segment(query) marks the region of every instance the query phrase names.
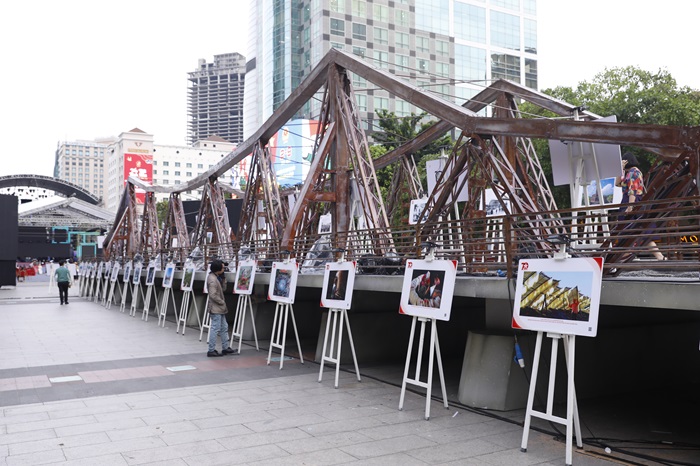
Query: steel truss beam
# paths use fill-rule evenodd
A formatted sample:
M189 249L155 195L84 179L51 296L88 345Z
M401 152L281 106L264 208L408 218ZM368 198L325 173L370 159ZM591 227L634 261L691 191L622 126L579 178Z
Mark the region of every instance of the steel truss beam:
M138 227L137 223L138 215L136 209L136 197L134 184L128 182L125 186L120 204L113 227L107 235L103 244L103 250L106 259L123 257L132 258L135 253L138 252L139 244Z
M188 234L182 202L179 193L173 192L170 196L168 203L168 210L161 238L161 249L165 251L173 251L173 260L185 261L191 250L191 245Z
M144 208L141 221L140 240L140 250L145 259L155 256L159 251L161 243L161 236L158 221L155 192L146 192L145 197Z
M217 245L217 254L219 258L225 258L230 261L234 256L234 252L231 243L231 232L225 200L221 187L218 184L216 179L210 179L204 188L197 219L197 223L192 235L192 246L204 250L207 244L212 243Z

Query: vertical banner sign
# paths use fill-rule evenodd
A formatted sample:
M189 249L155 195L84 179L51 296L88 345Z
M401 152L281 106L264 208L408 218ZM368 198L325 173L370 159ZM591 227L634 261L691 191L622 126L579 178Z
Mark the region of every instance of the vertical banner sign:
M140 154L126 153L124 156L124 184L126 184L128 178L132 176L150 184L152 182L153 168L152 170L153 156L150 154ZM136 196L137 202L143 204L145 201L145 191L139 188L136 188Z

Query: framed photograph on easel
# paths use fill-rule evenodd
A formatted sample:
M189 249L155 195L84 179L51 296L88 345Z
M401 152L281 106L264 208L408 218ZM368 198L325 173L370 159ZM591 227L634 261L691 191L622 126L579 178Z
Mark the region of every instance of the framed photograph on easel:
M603 262L603 258L569 258L564 260L550 259L521 259L518 267L512 328L592 337L596 337L600 300Z
M456 277L457 266L456 261L444 260L407 260L404 278L399 313L407 315L449 321Z
M321 297L321 306L325 308L340 309L350 309L352 300L356 267L354 262L349 261L347 262L337 262L327 263L325 267L323 285Z
M125 265L123 277L123 282L125 283L129 283L130 277L131 276L132 264L133 263L129 262Z
M277 302L293 304L295 296L298 274L298 266L295 259L292 259L287 262L273 262L268 293L268 299Z
M192 291L195 275L195 266L190 266L185 268L182 281L181 288L182 291Z
M234 294L243 294L248 295L252 294L254 282L256 266L256 260L245 260L240 262L236 274L233 290Z
M149 264L147 269L146 280L146 285L149 286L154 284L155 278L156 265L154 264Z
M140 280L142 272L143 265L141 263L137 263L134 267L132 280L132 284L136 285L140 284Z
M169 263L166 267L164 273L163 280L162 284L163 288L172 288L173 279L175 268L175 264L171 263Z
M118 275L120 268L120 264L115 262L111 269L110 281L115 283L118 279Z

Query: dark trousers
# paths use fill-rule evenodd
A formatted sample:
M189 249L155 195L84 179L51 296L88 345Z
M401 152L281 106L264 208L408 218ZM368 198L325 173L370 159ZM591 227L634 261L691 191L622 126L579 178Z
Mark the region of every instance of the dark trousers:
M69 282L58 282L57 284L59 291L60 302L61 304L68 303L68 296Z

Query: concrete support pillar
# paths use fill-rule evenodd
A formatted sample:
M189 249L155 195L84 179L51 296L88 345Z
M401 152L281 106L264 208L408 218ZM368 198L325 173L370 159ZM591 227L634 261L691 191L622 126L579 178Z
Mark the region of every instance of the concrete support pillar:
M528 386L520 368L513 360L514 350L514 340L513 336L496 335L469 331L468 335L460 380L458 396L459 401L467 406L504 411L522 408L526 407Z

